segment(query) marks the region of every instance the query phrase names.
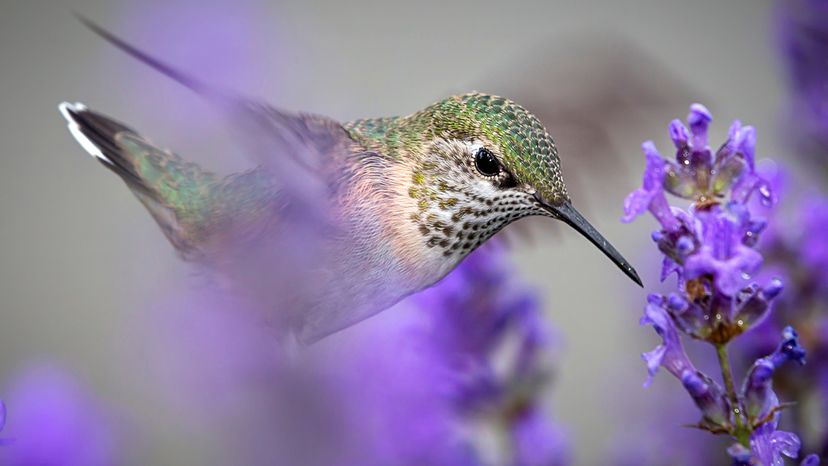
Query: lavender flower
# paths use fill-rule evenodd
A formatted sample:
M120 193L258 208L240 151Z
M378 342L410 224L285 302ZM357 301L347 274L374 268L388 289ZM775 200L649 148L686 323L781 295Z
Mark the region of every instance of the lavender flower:
M414 300L422 310L430 313L433 320L429 345L436 345L440 360L445 361L455 371L448 386L455 406L466 417L487 414L488 419L495 419L507 433L513 457L508 463L520 466L551 466L569 464L568 447L559 427L545 417L539 403L548 375L543 364L543 354L550 341L543 325L538 303L534 295L513 280L500 247L495 244L476 250L453 272L434 288L421 294ZM516 341L517 348L497 370L494 365L509 340Z
M107 465L117 463L115 435L115 424L101 404L96 400L71 376L61 369L50 366L34 366L14 379L9 398L14 400L15 413L14 420L15 442L4 452L7 463L11 465L50 465L84 466Z
M641 325L652 325L664 343L642 356L647 363L649 384L658 368L662 367L679 379L701 413L697 427L715 434L727 434L737 442L728 450L736 464L782 465L782 456L797 457L801 441L795 434L777 430L778 415L783 407L772 387L772 375L785 361L804 363L805 353L794 330L787 326L783 332L783 341L772 354L756 360L737 392L727 349L732 340L765 319L783 287L779 279L768 280L764 286L752 280L764 260L755 247L768 222L754 218L751 199L756 199L767 210L778 201L770 182L758 173L755 161L755 130L736 121L731 125L726 142L713 154L708 145L708 127L712 120L710 112L701 104L692 104L687 120L689 128L676 119L668 127L676 150L675 161L663 160L650 140L642 145L647 161L643 186L629 195L625 203L625 223L649 209L662 228L651 235L664 256L662 280L675 271L678 283L677 291L668 295L650 294ZM683 348L680 332L715 346L722 375L721 384L695 367ZM664 192L693 202L688 210L668 206Z
M221 299L204 291L182 303L179 299L157 310L157 318L150 323L151 333L172 332L155 351L166 367L176 408L185 410L212 431L210 437L233 456L222 462L236 464L287 464L293 466L332 464L343 466L404 465L458 465L556 466L570 464L566 436L540 404L550 379L545 359L552 340L544 327L538 299L511 274L504 251L488 245L474 252L438 285L398 305L395 309L296 355L292 362L278 356L268 329L247 320L243 301L230 297Z

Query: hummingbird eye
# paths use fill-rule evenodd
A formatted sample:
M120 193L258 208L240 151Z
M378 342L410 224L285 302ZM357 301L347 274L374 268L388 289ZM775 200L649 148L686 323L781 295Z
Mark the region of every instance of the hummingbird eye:
M489 150L485 148L480 148L475 155L475 166L480 173L485 176L494 176L500 173L500 165L494 154Z

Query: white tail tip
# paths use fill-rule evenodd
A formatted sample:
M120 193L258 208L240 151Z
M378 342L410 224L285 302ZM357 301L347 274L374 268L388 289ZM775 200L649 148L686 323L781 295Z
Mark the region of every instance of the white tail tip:
M91 141L82 131L78 123L71 113L79 113L87 110L87 107L81 103L75 103L63 102L57 107L67 122L68 128L71 134L84 150L94 157L104 161L109 164L113 164L103 153L100 148Z

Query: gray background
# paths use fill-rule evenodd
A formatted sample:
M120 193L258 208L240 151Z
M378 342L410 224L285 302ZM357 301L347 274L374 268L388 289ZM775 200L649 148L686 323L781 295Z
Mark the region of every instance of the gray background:
M712 140L721 140L731 119L738 117L758 127L760 154L788 159L774 132L785 92L769 32L771 7L766 1L610 1L462 2L438 1L395 2L354 0L253 5L258 26L253 45L230 44L229 54L243 49L245 73L218 76L218 80L282 106L319 112L339 119L408 113L450 93L475 89L509 93L529 81L538 97L569 87L566 71L587 69L592 55L571 52L588 41L593 51L610 50L619 36L680 82L681 96L642 118L645 124L611 134L617 166L602 166L603 179L590 172L590 164L577 164L560 138L564 168L580 179L572 197L588 205L587 216L638 266L647 282L655 281L655 267L646 265L652 221L646 218L626 227L618 222L624 195L638 184L643 163L639 143L650 137L665 149L669 118L685 116L689 102L702 99L716 116ZM120 344L142 302L187 274L145 212L117 179L84 156L66 131L55 105L64 99L79 100L125 120L196 161L209 157L189 155L226 144L210 130L210 116L181 124L185 107L202 105L196 99L119 54L82 27L70 14L79 11L169 57L197 49L198 45L166 44L147 30L130 29L134 15L163 14L172 7L159 0L129 3L86 0L57 2L4 0L0 20L0 251L0 390L22 368L36 360L58 361L149 434L133 454L135 463L198 464L197 442L208 442L154 411L150 381L142 377L142 367L118 365ZM640 407L653 397L640 388L646 370L637 355L657 343L652 331L636 325L644 296L585 241L566 230L548 238L535 228L534 241L514 247L520 274L545 294L548 320L560 331L557 380L548 401L553 415L568 428L578 464L598 464L612 452L617 433L629 424L619 407ZM652 390L680 391L677 382L661 375ZM161 29L188 23L188 17L160 22ZM550 70L551 75L532 75L535 66ZM658 86L670 84L652 79L645 86ZM182 126L194 132L180 135Z

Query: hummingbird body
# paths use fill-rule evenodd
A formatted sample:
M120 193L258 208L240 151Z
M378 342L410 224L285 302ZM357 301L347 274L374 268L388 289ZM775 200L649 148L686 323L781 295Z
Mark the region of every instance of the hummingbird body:
M156 220L181 257L204 266L276 310L277 320L302 342L310 343L383 310L406 296L434 284L454 268L463 258L510 222L529 215L543 215L563 220L589 238L632 278L641 283L631 266L571 207L554 142L537 118L520 106L504 98L480 93L448 97L409 116L359 120L342 124L325 117L285 112L253 101L216 92L138 50L92 24L92 29L120 48L216 102L228 116L259 165L252 171L221 177L156 146L126 126L76 103L59 106L73 135L84 148L123 179Z

